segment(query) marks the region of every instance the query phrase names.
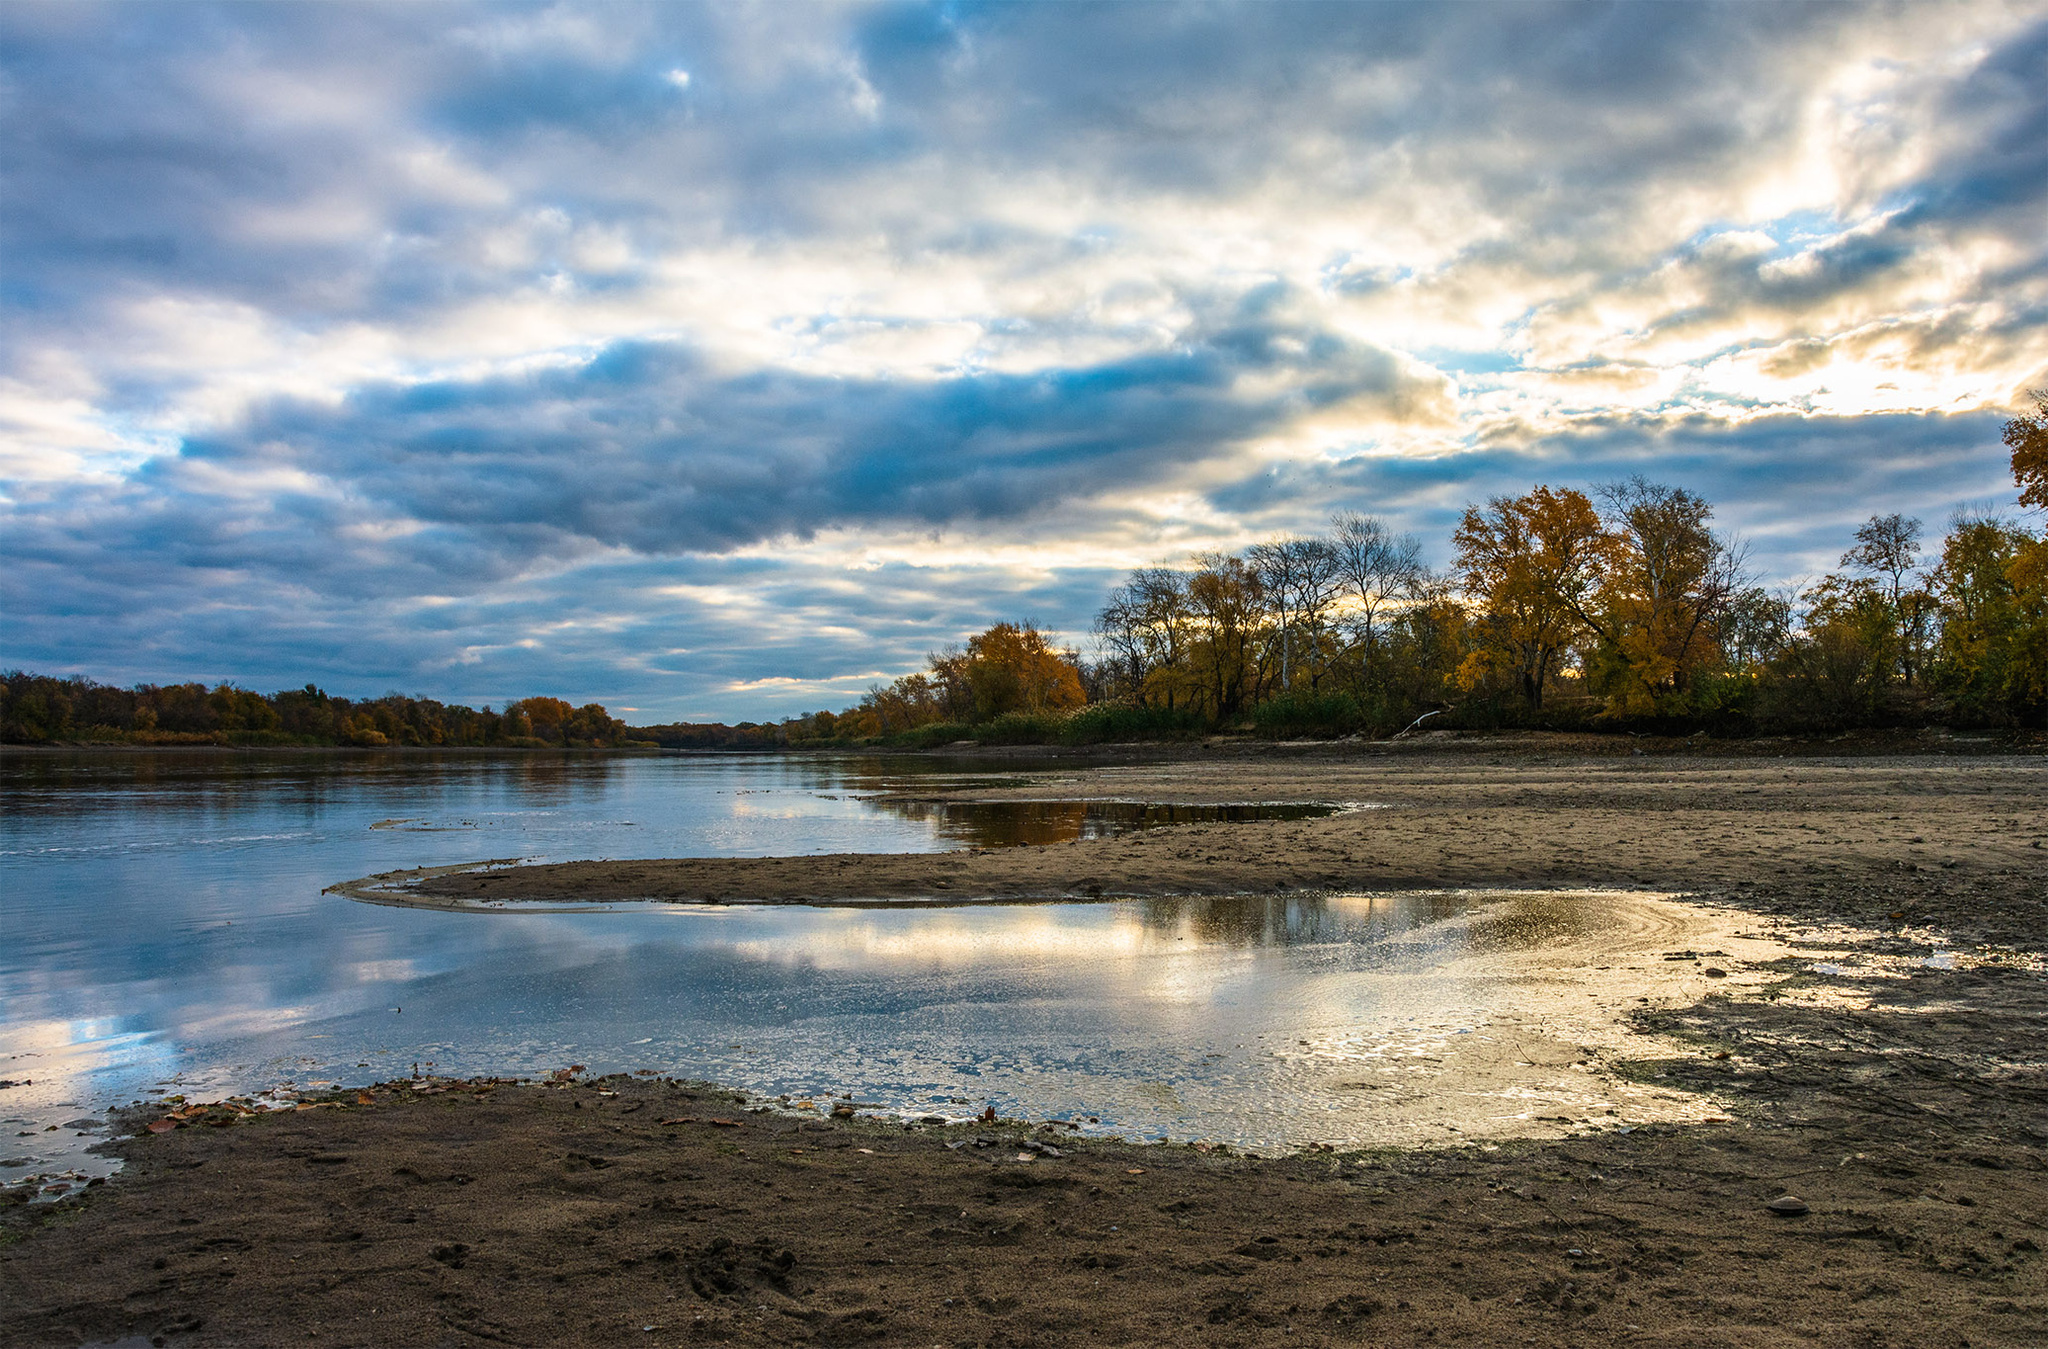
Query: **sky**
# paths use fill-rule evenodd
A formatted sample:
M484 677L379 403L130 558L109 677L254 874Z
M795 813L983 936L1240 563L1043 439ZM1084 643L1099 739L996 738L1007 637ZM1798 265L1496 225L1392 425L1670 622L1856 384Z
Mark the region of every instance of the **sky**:
M0 26L0 665L126 683L195 679L492 704L538 693L603 703L630 721L765 719L843 705L995 621L1029 619L1078 641L1122 574L1366 512L1419 535L1437 566L1463 506L1542 483L1583 488L1637 473L1702 494L1774 587L1828 571L1870 514L1905 511L1936 536L1956 508L2012 508L2001 424L2048 375L2048 17L2039 4L1169 5L14 4Z

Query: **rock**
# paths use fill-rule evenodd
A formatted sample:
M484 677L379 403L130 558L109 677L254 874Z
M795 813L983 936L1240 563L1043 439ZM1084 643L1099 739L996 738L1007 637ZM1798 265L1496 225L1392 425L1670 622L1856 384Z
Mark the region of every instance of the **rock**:
M835 1119L852 1119L856 1112L851 1104L841 1102L833 1105L830 1111L831 1117Z
M1787 1217L1807 1215L1811 1211L1809 1205L1798 1197L1786 1194L1770 1201L1765 1207L1776 1215Z
M1706 967L1703 972L1704 976L1708 978L1724 978L1728 977L1726 970L1715 967Z

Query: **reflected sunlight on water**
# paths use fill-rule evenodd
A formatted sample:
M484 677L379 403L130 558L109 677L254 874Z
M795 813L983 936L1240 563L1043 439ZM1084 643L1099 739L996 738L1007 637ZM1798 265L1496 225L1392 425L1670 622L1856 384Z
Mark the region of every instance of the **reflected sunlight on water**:
M468 755L11 754L0 768L6 943L0 953L0 1075L10 1146L0 1174L16 1176L77 1161L75 1131L44 1127L163 1089L210 1097L295 1081L359 1082L405 1074L417 1062L443 1074L542 1072L571 1062L712 1078L764 1094L837 1092L915 1112L964 1100L1034 1117L1096 1117L1101 1129L1141 1137L1200 1136L1267 1148L1371 1130L1373 1095L1328 1079L1332 1064L1423 1054L1515 1002L1514 990L1461 964L1478 952L1554 946L1616 919L1556 895L1488 905L1471 895L1283 896L895 911L637 906L615 912L454 914L365 905L319 891L335 878L498 853L542 857L915 851L1175 822L1174 809L1118 804L959 812L901 797L921 781L861 760ZM459 829L393 827L392 821L465 822Z

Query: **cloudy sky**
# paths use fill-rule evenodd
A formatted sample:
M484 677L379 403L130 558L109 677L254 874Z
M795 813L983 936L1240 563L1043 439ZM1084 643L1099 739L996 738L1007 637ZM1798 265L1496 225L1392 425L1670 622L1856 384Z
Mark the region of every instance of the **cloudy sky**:
M488 702L539 692L604 702L635 720L765 717L837 705L995 619L1029 617L1077 637L1120 572L1366 510L1422 534L1434 562L1463 503L1542 482L1581 486L1637 472L1706 494L1772 582L1826 570L1870 513L1903 509L1938 527L1955 506L2012 501L1998 426L2029 385L2048 384L2048 22L2038 4L1789 5L253 5L6 5L0 20L0 664L125 682L193 678Z

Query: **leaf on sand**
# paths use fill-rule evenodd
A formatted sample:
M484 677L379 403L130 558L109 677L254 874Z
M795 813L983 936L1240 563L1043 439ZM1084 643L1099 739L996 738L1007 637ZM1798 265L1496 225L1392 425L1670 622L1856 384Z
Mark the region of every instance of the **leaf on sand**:
M170 1117L167 1117L152 1121L146 1126L149 1132L160 1134L172 1131L179 1127L179 1121Z
M359 1092L356 1098L356 1103L360 1105L369 1105L374 1104L375 1098L367 1092Z
M659 1121L660 1125L667 1126L696 1123L696 1117L685 1116L681 1117L666 1118Z
M1139 1175L1145 1173L1145 1168L1138 1168L1134 1167L1126 1169L1126 1174L1131 1175Z

